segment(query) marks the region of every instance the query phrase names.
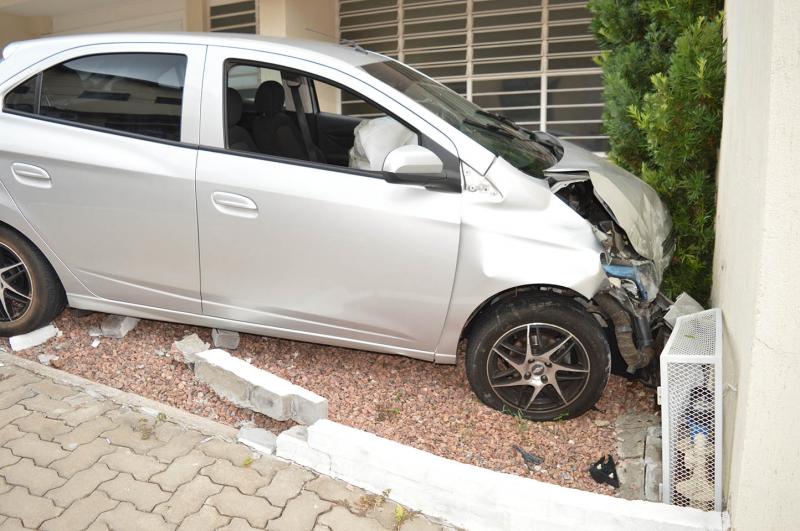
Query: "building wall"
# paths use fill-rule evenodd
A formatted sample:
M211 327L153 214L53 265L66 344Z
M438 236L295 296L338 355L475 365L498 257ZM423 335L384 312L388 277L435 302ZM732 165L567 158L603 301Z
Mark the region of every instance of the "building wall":
M725 457L726 497L735 530L796 529L796 509L800 503L800 414L796 413L800 397L800 329L797 312L800 289L797 273L800 262L800 191L796 176L800 163L800 98L796 97L800 90L800 4L795 0L728 0L726 7L728 73L724 107L724 119L720 159L713 302L722 309L725 321Z
M185 4L184 0L146 0L105 6L87 10L82 10L52 17L53 33L60 34L117 31L181 31L186 29Z
M0 14L0 50L11 42L33 38L48 33L52 32L52 24L49 17L28 17Z

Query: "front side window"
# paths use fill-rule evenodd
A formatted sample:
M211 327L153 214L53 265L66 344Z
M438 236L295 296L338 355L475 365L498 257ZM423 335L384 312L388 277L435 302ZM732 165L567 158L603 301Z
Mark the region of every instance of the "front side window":
M386 60L366 64L361 67L364 71L415 101L470 137L497 156L501 157L522 171L536 177L542 177L544 170L554 165L558 160L553 148L536 140L535 135L503 117L484 110L443 85L396 61Z
M388 113L347 90L327 82L294 72L258 65L231 62L227 65L225 102L227 124L226 145L228 149L375 172L380 172L387 154L397 147L419 143L418 135Z
M180 141L183 90L187 61L185 55L141 53L122 53L88 56L72 60L50 68L41 73L41 84L38 115L104 129L175 141ZM5 99L5 108L36 114L35 77L16 87Z

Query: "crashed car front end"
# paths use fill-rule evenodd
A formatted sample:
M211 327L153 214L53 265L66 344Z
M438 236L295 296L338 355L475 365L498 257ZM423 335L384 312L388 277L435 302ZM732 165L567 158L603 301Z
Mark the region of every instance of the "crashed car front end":
M672 303L658 291L664 272L671 259L675 245L671 219L665 205L656 192L639 178L599 157L568 142L558 140L564 152L558 163L546 171L551 191L591 224L595 235L602 246L601 263L609 281L593 298L594 310L613 326L616 345L630 372L649 367L656 358L665 313Z

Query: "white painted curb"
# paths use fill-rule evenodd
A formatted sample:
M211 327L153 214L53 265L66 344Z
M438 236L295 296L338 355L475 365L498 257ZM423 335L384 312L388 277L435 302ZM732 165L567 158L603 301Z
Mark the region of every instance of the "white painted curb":
M471 530L521 530L532 529L555 530L629 530L633 531L724 530L723 514L642 501L630 501L558 486L460 463L327 420L321 420L308 427L295 427L278 435L276 452L278 456L374 492L391 491L391 499L434 517Z
M40 345L59 334L59 330L54 325L50 324L25 334L10 337L9 340L10 345L13 351L20 351Z

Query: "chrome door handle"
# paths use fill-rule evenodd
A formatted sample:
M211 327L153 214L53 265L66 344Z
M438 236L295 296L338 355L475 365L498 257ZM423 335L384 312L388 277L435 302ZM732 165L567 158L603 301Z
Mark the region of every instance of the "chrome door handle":
M225 192L214 192L212 195L212 201L216 209L220 212L224 214L248 218L255 218L258 214L258 208L255 202L251 199L241 195Z
M52 182L49 174L44 169L28 164L15 162L11 164L11 170L14 177L20 184L40 188L52 188Z

